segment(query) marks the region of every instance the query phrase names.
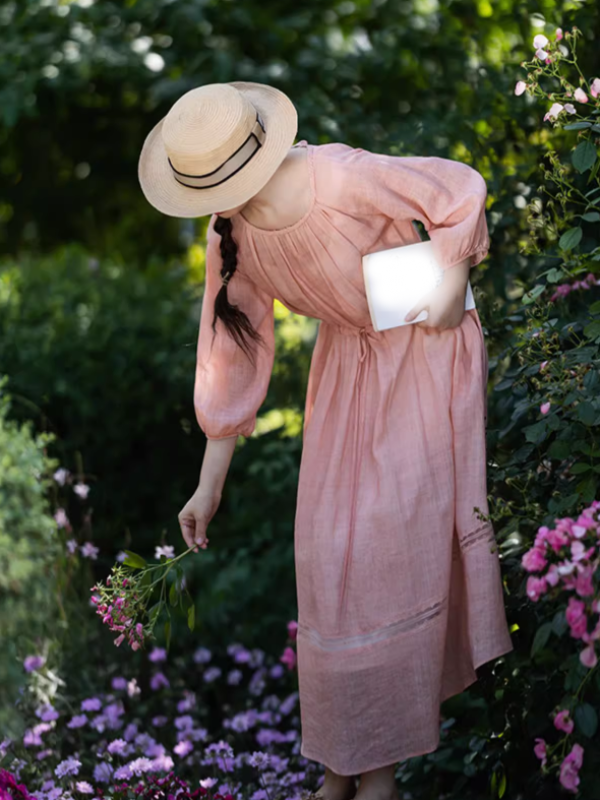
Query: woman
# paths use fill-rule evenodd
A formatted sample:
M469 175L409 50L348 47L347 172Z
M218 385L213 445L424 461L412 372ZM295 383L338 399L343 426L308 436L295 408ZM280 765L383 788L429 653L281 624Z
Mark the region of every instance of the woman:
M476 512L487 513L485 430L488 357L477 310L464 310L468 272L487 255L489 239L485 215L486 185L480 174L467 165L439 157L391 157L337 143L310 145L304 140L292 146L297 130L297 111L282 91L259 83L238 82L202 86L185 94L146 138L140 159L139 179L149 201L163 213L187 218L212 213L208 231L205 288L198 340L194 401L197 420L208 439L197 490L178 516L187 546L207 547L207 527L217 508L238 435L250 436L268 387L274 356L273 298L278 298L289 310L321 320L308 380L295 526L295 556L298 608L297 656L302 731L301 754L326 766L325 782L319 794L327 800L384 800L395 797L394 764L408 757L434 751L439 743L439 703L476 681L476 667L511 650L493 527ZM376 333L371 325L362 274L362 254L419 241L412 220L425 224L445 278L411 313L427 309L428 319Z

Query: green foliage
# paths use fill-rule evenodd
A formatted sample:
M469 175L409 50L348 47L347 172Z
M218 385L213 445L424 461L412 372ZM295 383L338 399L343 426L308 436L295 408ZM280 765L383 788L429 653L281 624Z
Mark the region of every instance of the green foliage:
M4 376L0 381L0 642L0 729L7 732L19 723L12 706L18 689L24 682L23 660L27 655L41 652L50 630L56 623L58 612L56 582L53 568L58 552L56 524L50 513L47 491L50 482L49 473L56 463L46 455L46 448L53 438L45 434L34 435L31 423L18 424L8 419L11 398L5 393L8 381Z

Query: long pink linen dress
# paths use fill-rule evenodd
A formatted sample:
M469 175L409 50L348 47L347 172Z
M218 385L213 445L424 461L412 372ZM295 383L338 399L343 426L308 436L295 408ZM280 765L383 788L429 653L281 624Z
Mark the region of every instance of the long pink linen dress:
M513 649L505 614L499 562L492 525L481 521L474 508L487 514L486 445L488 355L477 310L466 311L459 327L438 332L411 325L375 332L371 326L360 261L364 253L420 241L412 219L424 223L442 267L449 268L470 255L472 268L485 258L490 244L485 215L486 185L481 175L467 164L439 157L394 157L338 143L311 145L303 139L312 194L311 207L297 223L279 230L259 229L238 214L232 217L233 235L238 245L238 267L228 286L229 299L245 311L268 345L258 349L255 368L218 322L214 344L211 327L214 297L220 287L221 257L213 216L208 230L206 284L199 332L194 400L198 423L209 439L251 434L268 388L274 358L274 297L295 313L320 319L307 388L294 537L298 611L297 658L301 720L301 754L343 775L354 775L435 750L439 743L439 704L476 680L476 667Z

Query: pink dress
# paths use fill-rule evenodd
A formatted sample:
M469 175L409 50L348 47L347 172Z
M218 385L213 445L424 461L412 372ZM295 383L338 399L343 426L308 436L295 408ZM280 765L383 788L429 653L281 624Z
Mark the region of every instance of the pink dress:
M439 744L439 703L476 681L476 667L513 649L505 614L500 568L492 525L480 519L475 509L487 514L486 445L488 354L477 310L466 311L459 327L437 332L410 325L375 333L371 325L362 274L362 254L420 240L412 220L422 220L444 269L470 256L472 268L485 258L490 244L485 215L486 185L481 175L466 164L439 157L394 157L338 143L310 145L304 139L312 194L311 207L295 225L272 231L257 228L238 214L231 219L238 248L238 268L228 287L230 302L239 304L266 341L254 367L218 322L214 343L211 328L214 296L220 287L220 251L212 217L208 231L206 284L198 343L194 401L198 423L209 439L251 434L268 388L274 357L273 297L293 312L320 320L308 381L294 535L298 613L297 658L301 720L301 754L343 775L355 775L435 750Z

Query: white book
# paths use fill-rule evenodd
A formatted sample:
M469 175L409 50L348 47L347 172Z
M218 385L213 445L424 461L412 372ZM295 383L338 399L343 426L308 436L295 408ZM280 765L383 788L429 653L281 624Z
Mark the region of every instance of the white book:
M363 274L371 319L375 331L416 323L427 318L428 314L427 310L423 310L410 323L403 320L407 313L429 292L442 282L444 273L434 254L431 239L411 244L367 254L362 257ZM465 300L465 310L476 307L470 282L468 281Z

